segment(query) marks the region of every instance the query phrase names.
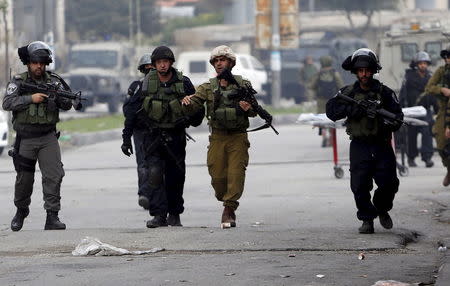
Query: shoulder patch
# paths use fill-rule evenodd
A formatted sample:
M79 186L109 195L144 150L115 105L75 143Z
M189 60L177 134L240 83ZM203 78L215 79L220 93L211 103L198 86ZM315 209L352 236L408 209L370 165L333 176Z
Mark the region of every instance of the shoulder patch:
M7 95L10 95L17 91L18 87L15 83L12 82L8 84L6 91Z

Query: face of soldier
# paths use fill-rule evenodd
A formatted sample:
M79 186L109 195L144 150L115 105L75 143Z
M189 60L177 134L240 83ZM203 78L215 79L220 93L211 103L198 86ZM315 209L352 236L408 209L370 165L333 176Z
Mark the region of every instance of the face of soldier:
M172 61L168 59L158 59L157 61L156 59L155 66L157 71L160 75L165 76L169 74L170 69L172 65Z
M37 62L30 62L28 65L28 70L32 77L32 78L39 79L43 76L44 72L45 72L46 64Z
M450 64L450 57L446 57L445 60L445 64Z
M421 61L422 62L418 62L417 65L419 71L421 72L425 72L427 69L429 64L427 62Z
M359 81L362 85L367 85L373 76L373 71L367 68L358 68L356 74Z
M214 58L213 63L216 73L219 74L225 69L231 69L231 60L224 56L221 56L219 57Z

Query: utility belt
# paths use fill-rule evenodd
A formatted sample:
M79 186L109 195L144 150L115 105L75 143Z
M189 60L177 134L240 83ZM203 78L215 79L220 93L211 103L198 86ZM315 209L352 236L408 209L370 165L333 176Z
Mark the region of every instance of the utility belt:
M243 133L246 133L246 131L240 130L232 130L224 129L212 128L211 130L211 134L224 135L231 135Z
M367 144L390 144L391 140L391 139L389 136L388 138L380 136L375 136L363 136L353 137L352 140L353 141L359 142Z

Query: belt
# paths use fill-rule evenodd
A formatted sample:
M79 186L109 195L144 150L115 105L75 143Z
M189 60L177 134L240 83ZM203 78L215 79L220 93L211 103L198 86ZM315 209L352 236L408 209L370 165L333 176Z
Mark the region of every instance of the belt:
M234 130L218 129L214 128L211 130L211 134L228 135L238 134L242 133L246 133L245 131L239 130Z

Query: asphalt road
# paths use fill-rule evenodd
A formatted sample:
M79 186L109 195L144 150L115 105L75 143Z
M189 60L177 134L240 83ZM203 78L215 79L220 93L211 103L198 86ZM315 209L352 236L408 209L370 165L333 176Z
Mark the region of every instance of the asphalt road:
M445 172L435 155L436 168L426 169L422 164L411 170L409 177L402 177L400 188L391 213L395 224L393 230L385 230L376 222L374 235L362 235L357 232L360 222L356 219L354 201L350 191L348 166L344 165L345 175L343 179L335 179L333 172L331 149L318 147L321 140L316 131L306 126L279 127L280 135L276 136L269 130L249 134L251 145L250 164L247 171L246 189L237 213L238 227L230 230L219 229L222 206L215 200L205 162L208 137L206 133L195 133L196 143L187 143L187 176L185 188L185 212L182 216L183 228L146 229L145 224L150 215L137 206L135 158L128 158L120 153L120 141L112 141L66 150L62 154L66 175L63 182L61 219L68 225L67 231L43 231L45 213L43 209L40 175L37 173L30 214L21 232L10 232L9 224L14 212L12 200L15 174L10 159L5 156L0 156L0 204L5 207L0 209L0 285L284 285L371 285L378 281L391 279L408 283L433 284L444 255L437 250L439 243L450 245L450 230L448 226L450 191L440 185ZM148 255L112 257L73 257L71 252L84 236L92 236L112 245L132 250L144 250L161 246L166 251ZM344 164L348 160L348 140L343 130L339 130L339 154ZM361 252L365 252L365 260L357 259Z

